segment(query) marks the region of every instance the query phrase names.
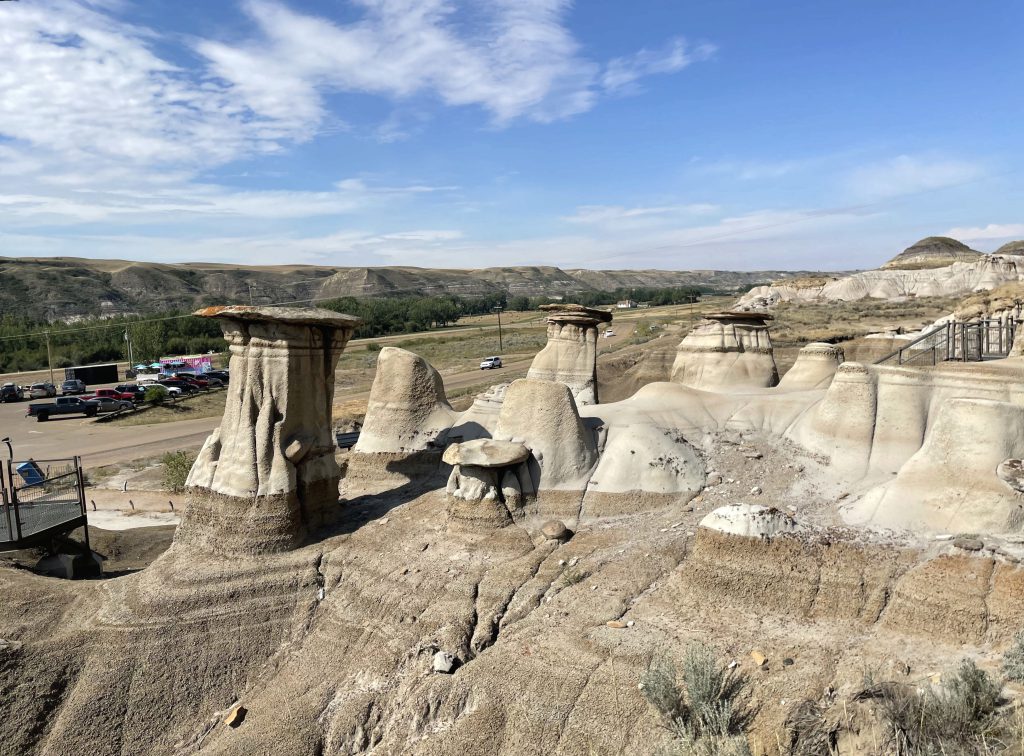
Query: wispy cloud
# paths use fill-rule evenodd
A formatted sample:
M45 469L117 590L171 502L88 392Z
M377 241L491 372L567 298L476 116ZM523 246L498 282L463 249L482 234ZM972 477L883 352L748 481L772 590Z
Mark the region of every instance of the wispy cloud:
M884 161L865 165L853 170L845 179L845 187L856 198L862 200L877 200L960 185L979 179L986 175L985 166L978 162L935 155L910 155L904 154Z
M1009 224L987 224L986 226L960 227L949 229L944 235L963 241L1007 240L1018 238L1024 238L1024 223L1011 223Z
M653 75L675 73L693 63L709 59L718 50L714 45L707 43L689 46L685 40L677 37L670 41L664 48L657 50L642 49L632 55L613 59L609 61L601 76L600 82L604 90L610 93L625 94L637 91L637 82L642 78Z
M573 215L564 216L560 219L569 223L623 228L643 225L678 222L681 217L694 217L707 215L718 210L718 206L707 203L695 203L693 204L638 207L631 207L607 205L587 205L578 207Z

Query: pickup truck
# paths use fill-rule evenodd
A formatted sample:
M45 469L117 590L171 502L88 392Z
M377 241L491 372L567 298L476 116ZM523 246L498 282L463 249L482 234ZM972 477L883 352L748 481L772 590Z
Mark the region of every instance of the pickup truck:
M29 404L26 417L34 416L40 422L47 421L52 415L77 414L83 414L87 417L94 417L99 412L99 402L92 400L84 400L78 397L59 397L54 402Z

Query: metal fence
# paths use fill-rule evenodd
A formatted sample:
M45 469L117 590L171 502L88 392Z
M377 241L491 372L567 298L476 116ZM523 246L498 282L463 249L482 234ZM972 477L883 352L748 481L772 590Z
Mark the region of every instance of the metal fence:
M67 532L87 524L83 474L79 457L69 459L9 461L0 466L0 548L22 548L61 532Z
M899 349L878 360L874 364L933 365L946 361L980 361L1003 358L1009 354L1014 339L1017 323L1014 319L984 319L970 322L947 322L909 342Z

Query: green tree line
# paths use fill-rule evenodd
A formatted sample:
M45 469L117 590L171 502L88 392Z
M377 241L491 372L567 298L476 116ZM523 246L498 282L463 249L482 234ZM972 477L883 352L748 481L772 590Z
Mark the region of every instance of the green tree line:
M223 351L225 346L217 321L176 312L167 312L141 317L125 316L107 319L86 319L73 324L57 324L9 315L0 316L0 373L21 372L47 368L47 346L44 332L48 332L54 368L128 360L126 333L130 336L135 362L150 362L165 356ZM318 303L320 307L357 316L364 322L354 334L357 339L403 334L451 326L464 316L488 313L499 307L508 310L528 311L552 300L548 297L510 296L501 293L482 297L466 298L454 295L419 297L359 298L346 297ZM589 306L610 305L622 299L632 299L656 305L678 304L692 301L708 290L696 287L662 289L646 288L619 289L611 292L585 292L569 295L568 299Z

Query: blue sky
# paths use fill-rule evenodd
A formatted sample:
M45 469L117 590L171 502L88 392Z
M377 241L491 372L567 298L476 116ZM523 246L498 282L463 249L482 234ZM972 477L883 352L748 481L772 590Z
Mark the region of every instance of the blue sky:
M0 5L0 255L66 255L185 262L466 267L543 264L595 268L844 269L876 266L922 236L946 233L987 252L1024 234L1024 160L1021 156L1024 2L677 0L563 2L559 0L260 0L205 2L194 0L23 0Z

